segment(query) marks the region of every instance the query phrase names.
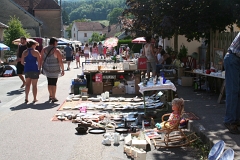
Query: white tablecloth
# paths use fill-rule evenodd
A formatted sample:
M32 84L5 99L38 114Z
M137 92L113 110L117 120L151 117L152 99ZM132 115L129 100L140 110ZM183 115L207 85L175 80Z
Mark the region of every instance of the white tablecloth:
M175 91L176 91L176 87L175 86L171 81L167 80L165 84L160 84L158 81L158 83L154 85L153 83L149 82L148 81L147 86L143 86L143 83L138 84L140 88L139 91L139 92L143 94L143 92L147 91L156 90L170 90L168 89Z

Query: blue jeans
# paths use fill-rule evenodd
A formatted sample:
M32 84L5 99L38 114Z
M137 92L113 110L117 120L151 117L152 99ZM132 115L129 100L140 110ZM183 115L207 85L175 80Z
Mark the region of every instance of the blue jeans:
M226 111L224 121L226 123L233 123L240 120L240 58L233 54L227 53L224 58L225 75L225 79L226 85L225 84L226 94Z

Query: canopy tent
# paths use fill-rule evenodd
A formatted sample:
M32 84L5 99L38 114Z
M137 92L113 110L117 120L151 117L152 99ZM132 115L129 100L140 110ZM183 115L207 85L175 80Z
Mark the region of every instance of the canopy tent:
M133 38L132 43L134 43L142 44L146 43L145 37L139 37L134 39Z
M3 50L10 50L10 47L9 47L2 43L0 43L0 51Z
M64 38L58 38L58 45L66 45L70 43L72 42Z

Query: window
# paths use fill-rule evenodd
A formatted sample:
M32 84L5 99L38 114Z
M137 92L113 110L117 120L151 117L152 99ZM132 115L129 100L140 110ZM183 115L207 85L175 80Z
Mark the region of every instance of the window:
M84 33L84 37L87 37L87 33Z
M75 27L74 30L75 32Z
M74 34L74 39L75 37L75 32Z

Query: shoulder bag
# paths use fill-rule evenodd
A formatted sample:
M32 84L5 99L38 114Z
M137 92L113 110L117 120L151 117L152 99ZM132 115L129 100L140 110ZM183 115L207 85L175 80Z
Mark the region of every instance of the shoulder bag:
M54 48L56 47L54 47L50 49L44 60L42 64L42 69L43 67L43 65L45 62L50 53L53 49ZM43 68L41 71L42 75L43 73Z

